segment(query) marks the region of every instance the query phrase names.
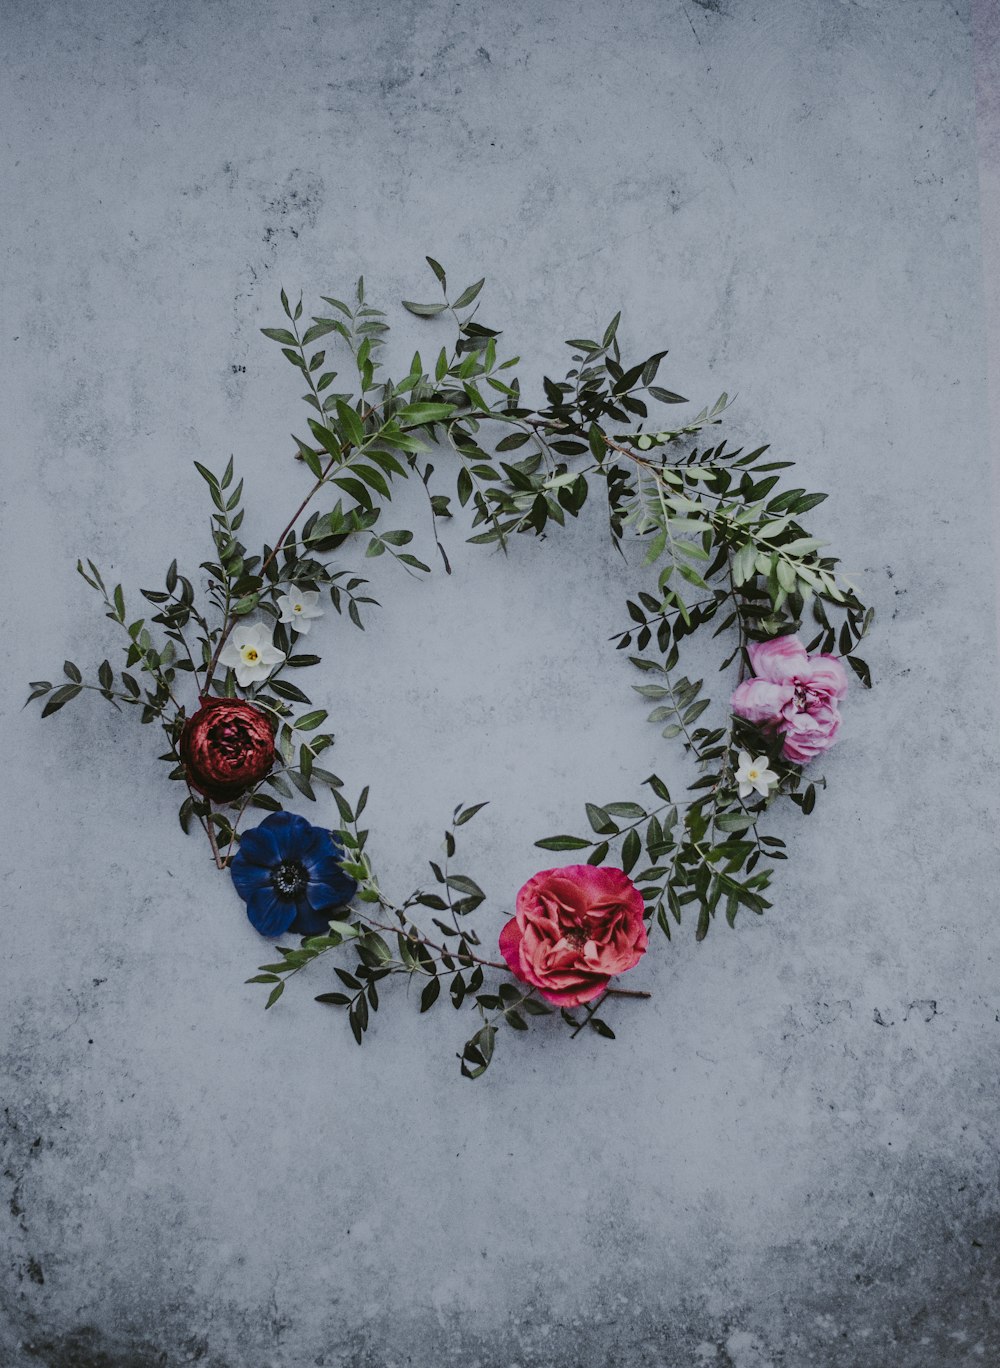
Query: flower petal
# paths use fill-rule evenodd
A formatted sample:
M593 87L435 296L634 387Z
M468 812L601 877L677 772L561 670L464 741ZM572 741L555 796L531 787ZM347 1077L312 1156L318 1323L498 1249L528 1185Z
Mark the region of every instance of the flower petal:
M501 930L499 937L499 949L515 976L526 982L521 965L520 948L523 934L516 917L510 919Z
M300 858L311 837L312 828L305 818L293 813L283 811L271 814L256 827L244 832L241 838L240 853L256 864L274 866L287 859Z
M251 923L260 934L270 937L277 937L287 932L295 916L296 908L294 903L280 900L271 887L262 887L254 894L247 905L247 915Z
M775 683L761 678L753 678L739 683L731 698L731 707L736 714L754 723L775 723L781 718L781 709L794 699L794 687L790 684Z
M295 915L288 929L293 934L304 936L323 935L328 929L331 909L323 908L318 909L311 907L307 901L301 900L294 904Z
M811 690L837 700L844 698L848 690L848 677L839 659L834 656L822 654L810 657L803 668L797 671L797 678Z
M257 827L244 832L241 837L239 851L233 862L233 868L240 862L270 869L280 863L283 858L279 832L269 828L263 823Z
M231 636L219 656L219 663L226 667L235 667L240 663L241 659L240 650L239 646L232 636Z
M551 986L538 988L539 995L554 1005L569 1007L582 1005L600 995L607 986L610 980L607 976L602 976L590 982L582 982L572 987L557 989Z
M270 885L270 869L263 864L251 861L240 849L230 864L230 871L233 883L239 896L246 902L261 888Z
M807 664L809 658L803 645L796 636L780 636L767 641L749 643L748 650L752 667L756 676L774 683L783 683L799 675L801 667Z
M354 897L358 887L357 882L346 874L335 861L328 861L323 864L321 871L315 873L311 871L306 891L306 895L312 908L317 911L332 910L345 906Z

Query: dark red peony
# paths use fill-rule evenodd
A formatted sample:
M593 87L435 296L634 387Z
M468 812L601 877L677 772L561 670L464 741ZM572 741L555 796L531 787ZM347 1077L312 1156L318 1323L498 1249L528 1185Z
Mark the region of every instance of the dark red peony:
M268 774L275 760L274 727L268 715L245 700L221 698L201 698L201 706L185 723L180 740L179 751L190 785L209 798L221 803L238 797Z

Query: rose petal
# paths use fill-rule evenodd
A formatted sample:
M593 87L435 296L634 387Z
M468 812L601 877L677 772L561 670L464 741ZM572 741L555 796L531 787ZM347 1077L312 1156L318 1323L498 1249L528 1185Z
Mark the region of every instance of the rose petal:
M752 667L756 676L774 683L783 683L798 675L799 670L809 659L805 648L796 636L779 636L766 641L749 643L748 650Z
M520 947L523 934L516 917L510 919L501 930L498 945L501 953L514 974L523 981L523 972L521 968L520 953Z
M794 701L794 687L790 684L775 683L764 679L754 678L741 682L732 694L730 704L732 709L737 715L757 724L772 724L780 720L782 708Z
M848 690L848 677L839 659L831 655L821 654L809 658L801 669L797 671L797 679L812 691L821 693L835 700L843 699Z

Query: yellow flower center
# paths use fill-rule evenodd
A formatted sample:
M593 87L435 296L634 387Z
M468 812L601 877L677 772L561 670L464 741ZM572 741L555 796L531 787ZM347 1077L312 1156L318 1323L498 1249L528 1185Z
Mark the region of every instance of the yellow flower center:
M303 609L303 605L300 603L295 603L293 606L293 611L297 613L301 613Z
M752 781L756 781L760 777L760 772L757 768L752 768L747 771L748 778Z
M257 649L251 646L245 646L242 651L243 658L246 663L254 664L258 661L259 655Z

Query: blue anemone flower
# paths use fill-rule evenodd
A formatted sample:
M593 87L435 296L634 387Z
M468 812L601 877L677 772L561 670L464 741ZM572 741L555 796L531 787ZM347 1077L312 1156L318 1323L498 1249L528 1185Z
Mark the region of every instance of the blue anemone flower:
M247 915L253 927L264 936L277 937L287 932L306 936L324 933L334 910L348 903L359 885L340 867L345 852L328 831L312 825L304 817L283 811L271 814L260 824L242 835L240 847L229 868L238 894L247 903Z

